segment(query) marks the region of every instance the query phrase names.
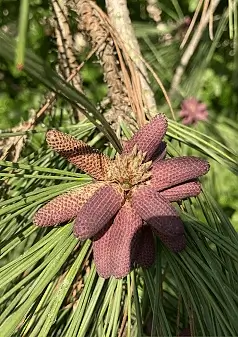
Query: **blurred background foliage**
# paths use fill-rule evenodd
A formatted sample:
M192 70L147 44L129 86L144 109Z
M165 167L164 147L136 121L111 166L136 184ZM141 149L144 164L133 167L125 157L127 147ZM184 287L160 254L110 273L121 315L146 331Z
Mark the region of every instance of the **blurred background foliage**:
M90 259L90 244L86 242L80 246L80 255L75 254L79 244L71 235L71 225L52 230L46 229L39 231L32 225L31 218L37 208L44 202L72 187L89 181L85 175L75 174L71 166L47 149L45 142L45 131L53 127L70 133L112 156L116 150L108 145L108 139L124 139L136 130L136 117L132 112L129 121L122 119L120 126L114 127L113 120L104 115L114 129L115 133L110 131L101 116L101 111L105 111L104 100L108 92L103 69L94 53L87 59L92 47L83 40L78 29L77 14L69 5L68 20L73 42L72 48L78 65L85 62L80 70L80 84L87 99L68 88L68 92L64 91L66 77L59 67L59 44L56 37L54 20L53 1L33 0L29 2L29 14L27 18L26 47L28 51L23 71L16 68L14 41L19 31L19 17L20 5L25 1L9 0L0 2L0 123L1 185L1 248L2 268L0 272L2 283L7 286L1 290L0 317L2 336L130 336L139 336L143 329L145 335L175 335L195 319L196 326L191 328L200 335L231 335L238 334L237 322L229 323L229 309L233 312L237 309L237 265L236 236L232 229L238 230L237 150L238 146L238 36L237 1L160 0L156 1L128 0L127 4L134 29L144 59L157 75L168 93L175 115L174 120L163 93L152 73L148 71L158 110L166 114L170 121L167 136L169 155L197 155L210 158L211 170L208 177L203 178L204 195L197 200L183 202L184 219L190 238L188 252L179 260L167 252L164 262L159 259L153 271L129 275L125 282L116 280L104 281L96 277L95 269ZM183 126L179 113L182 101L191 96L206 104L208 112L208 120L189 126ZM208 273L207 279L202 276L192 283L192 278L187 281L179 269L193 268L195 261L206 274L205 262L218 273L224 273L229 281L222 280L228 289L227 295L222 293L222 286L211 295L212 284L220 279ZM181 47L197 7L216 4L215 11L202 29L204 19L200 11L186 43ZM52 108L45 110L32 128L24 128L51 96L49 90L60 93ZM75 112L81 105L87 110L90 121L79 119ZM163 296L164 306L151 305L153 296ZM59 74L54 83L46 77L48 68ZM138 293L133 299L135 306L129 311L132 300L129 295L136 283ZM160 266L171 265L171 270L162 278ZM206 247L199 252L192 248L199 240ZM157 285L164 283L164 292L156 293ZM217 258L208 257L214 244ZM152 4L157 11L157 18L147 7ZM97 324L91 320L93 309L97 314ZM106 6L103 0L96 3L105 11ZM219 307L222 301L229 303L230 307ZM11 140L25 136L12 146ZM131 325L123 321L125 311ZM73 302L75 294L80 295L78 303ZM204 304L209 294L211 302L208 306ZM155 322L155 312L159 312L160 320ZM32 292L36 285L39 281L38 291ZM144 317L140 326L138 315ZM101 129L95 128L95 122L101 125ZM140 313L137 300L142 302ZM66 248L65 253L60 250L63 244ZM52 261L58 257L59 266ZM178 322L178 309L182 323ZM200 297L197 291L203 286ZM182 74L178 72L183 62ZM207 226L211 226L211 232L206 231ZM15 294L21 290L19 296L14 299ZM199 308L196 301L202 301Z

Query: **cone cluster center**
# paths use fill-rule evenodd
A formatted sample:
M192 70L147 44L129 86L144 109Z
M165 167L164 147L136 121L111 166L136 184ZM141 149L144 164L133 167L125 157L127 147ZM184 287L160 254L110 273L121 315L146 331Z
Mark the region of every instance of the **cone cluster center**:
M151 175L151 170L152 161L144 162L146 154L138 150L137 146L135 145L132 151L128 154L117 155L107 174L107 180L109 181L118 183L122 188L123 190L128 191L132 189L133 187L150 179Z

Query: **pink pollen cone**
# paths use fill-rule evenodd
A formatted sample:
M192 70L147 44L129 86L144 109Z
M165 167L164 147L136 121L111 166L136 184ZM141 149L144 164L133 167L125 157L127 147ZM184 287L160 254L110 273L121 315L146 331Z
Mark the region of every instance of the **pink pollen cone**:
M141 150L143 153L146 152L146 161L150 160L156 151L162 140L166 132L167 128L167 121L166 117L162 114L158 114L157 116L153 118L150 122L137 131L134 135L124 146L122 154L130 153L135 145L137 145L139 150Z
M113 217L117 213L121 207L124 200L124 196L117 191L116 188L113 188L112 185L108 185L102 187L94 193L94 194L83 206L78 213L75 221L74 228L74 235L82 240L90 238L97 234Z

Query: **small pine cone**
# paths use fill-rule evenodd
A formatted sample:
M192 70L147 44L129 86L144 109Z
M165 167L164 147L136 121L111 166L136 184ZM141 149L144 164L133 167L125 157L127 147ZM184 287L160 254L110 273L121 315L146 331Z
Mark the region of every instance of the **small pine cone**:
M75 138L70 135L61 132L57 130L49 130L46 136L47 142L51 148L57 152L62 156L82 170L97 180L104 180L109 166L111 165L111 160L106 156L95 149L91 147L82 141Z
M149 161L153 156L162 140L166 132L167 128L167 120L164 114L159 114L150 121L150 122L137 131L131 139L125 143L123 150L123 154L131 152L135 145L137 145L139 150L140 150L144 153L146 153L146 157L145 161Z
M182 235L184 232L184 226L175 209L171 206L169 202L165 199L158 193L150 187L142 187L135 192L132 197L132 205L145 222L149 224L159 233L166 235L171 235L173 236L178 235Z
M84 205L80 210L77 215L74 226L74 235L82 240L90 238L94 236L104 228L107 224L115 215L118 212L122 205L124 200L124 195L122 191L118 188L116 184L112 184L103 186L97 190L91 198Z
M158 162L153 166L152 170L152 174L151 185L159 191L161 191L168 188L185 182L190 180L195 179L207 173L210 167L207 161L199 158L186 156L184 157L177 157L164 160Z
M93 194L93 193L103 185L103 183L99 182L97 183L91 184L78 188L70 190L70 191L58 196L49 202L44 206L38 210L33 219L34 224L38 226L52 226L75 218L81 208Z
M136 245L135 238L137 232L142 226L142 220L140 217L131 206L129 202L126 202L122 207L114 219L113 223L103 236L93 242L93 250L96 267L99 275L105 278L112 276L119 278L126 276L131 271L133 264L133 250L133 246Z
M192 182L184 183L180 185L175 186L167 189L160 192L157 192L167 200L171 201L169 202L178 201L191 197L194 197L198 195L201 191L201 186L199 182L194 181Z

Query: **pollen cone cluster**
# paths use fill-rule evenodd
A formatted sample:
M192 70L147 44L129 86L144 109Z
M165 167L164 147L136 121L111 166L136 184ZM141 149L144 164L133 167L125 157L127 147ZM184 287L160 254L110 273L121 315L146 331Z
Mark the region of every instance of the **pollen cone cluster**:
M74 218L74 235L81 240L92 238L95 264L99 275L105 278L112 276L119 278L123 277L129 273L135 265L146 267L150 266L154 261L155 254L154 235L158 236L165 246L173 252L181 252L186 246L184 227L175 208L170 203L198 195L201 190L200 184L196 179L209 171L209 164L204 160L194 157L182 157L165 159L166 151L166 143L162 141L167 129L167 121L164 115L159 114L143 127L125 144L121 155L112 160L83 142L56 130L52 130L47 133L47 141L51 148L63 156L72 163L94 178L94 182L81 188L76 188L55 198L40 209L34 216L34 223L39 226L53 226Z
M191 98L185 99L182 103L181 108L182 108L179 114L182 119L182 123L186 125L196 124L199 121L204 121L208 119L208 113L206 105L204 103L200 103L196 98L192 97Z

